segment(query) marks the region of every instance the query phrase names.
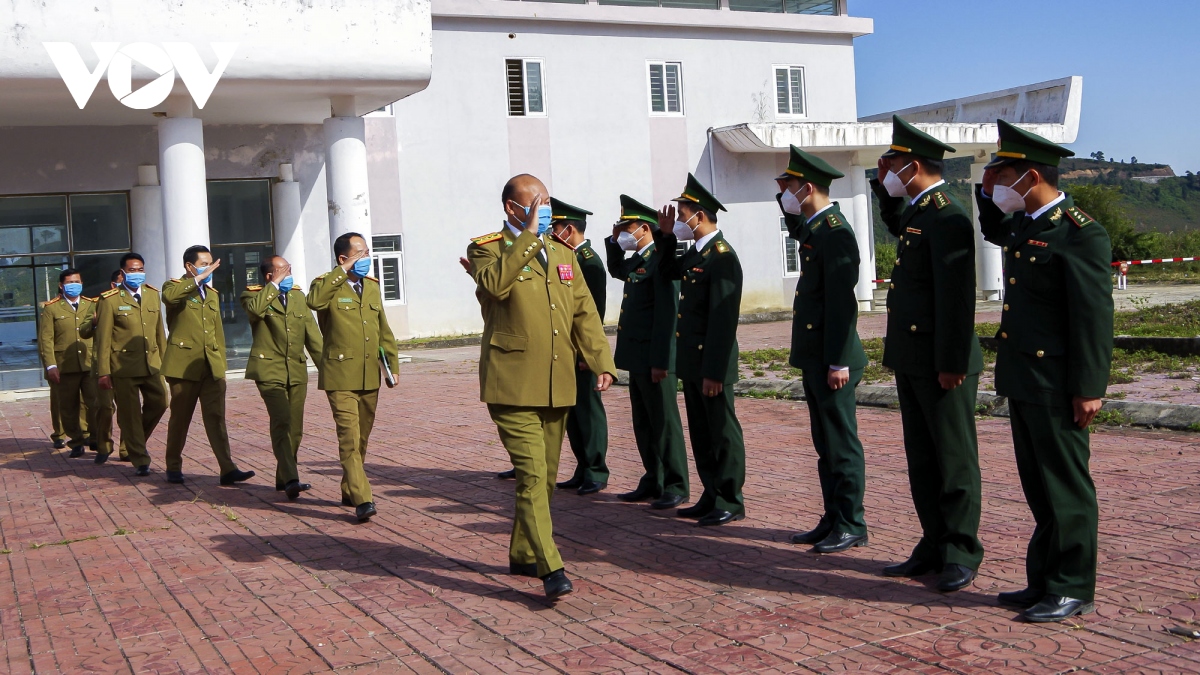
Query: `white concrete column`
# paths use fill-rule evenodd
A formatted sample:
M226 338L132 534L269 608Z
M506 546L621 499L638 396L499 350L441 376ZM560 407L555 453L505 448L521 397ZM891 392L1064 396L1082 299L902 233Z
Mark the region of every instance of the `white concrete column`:
M1000 247L987 242L983 238L979 218L979 209L974 198L974 185L982 182L984 170L987 160L986 156L983 161L972 164L970 178L972 192L971 206L976 234L977 285L982 294L983 299L989 301L997 301L1002 299L1003 291L1003 261Z
M365 120L354 115L354 98L350 96L331 97L332 116L324 121L330 238L332 240L347 232L358 232L365 237L369 247L371 240L371 224L369 208L368 174L365 138Z
M869 188L865 173L866 169L862 165L851 164L849 168L852 191L850 216L858 246L860 258L859 279L855 289L860 311L871 311L873 306L875 267L874 242L870 203Z
M272 186L272 203L274 227L275 251L289 261L292 267L292 275L297 286L301 289L307 291L309 282L306 272L304 240L300 225L301 209L300 184L294 180L293 164L279 164L279 181Z
M148 283L158 287L168 278L164 247L162 195L156 165L140 165L138 169L138 185L130 189L130 213L131 217L132 251L143 256Z
M191 100L188 96L168 98L168 116L159 122L159 147L163 221L164 261L167 272L182 274L182 254L189 247L196 244L208 246L210 242L205 162L202 123L200 119L192 117Z

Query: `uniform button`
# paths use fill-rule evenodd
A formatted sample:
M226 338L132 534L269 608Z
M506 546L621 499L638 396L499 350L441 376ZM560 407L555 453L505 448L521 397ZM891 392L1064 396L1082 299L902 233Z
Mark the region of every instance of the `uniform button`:
M628 298L628 294L623 294L623 298Z
M802 270L799 274L800 277L802 277L804 276L804 272Z
M1008 252L1009 248L1008 246L1004 246L1003 248L1003 252Z
M676 332L675 335L676 338L680 337L680 333L678 332Z
M619 325L618 327L618 331L622 330L622 326Z
M814 326L810 323L806 325L807 330L808 329L812 329L813 327Z
M553 335L557 336L559 333L560 332L556 329L554 330L553 331Z
M681 294L680 297L681 300L684 299L684 295Z
M897 266L901 264L901 261L898 257L895 262L895 266L896 264Z
M1010 285L1015 285L1016 281L1015 277L1010 277L1009 281Z
M1019 259L1021 257L1021 253L1022 252L1018 251L1014 253L1014 256Z
M894 283L890 283L889 286L890 289L894 289L895 288L895 284Z
M1006 332L1002 332L1001 331L1000 336L1003 339L1007 339L1007 337L1008 337Z
M910 326L910 331L915 332L917 329L917 324L916 326L915 324Z
M551 309L554 310L556 309L556 305L552 303L551 305Z
M185 343L181 341L178 345L182 347L184 344Z
M682 318L682 314L680 313L681 314L677 314L677 319L681 319Z
M552 359L556 361L558 358L557 354L552 357L554 358Z
M344 359L344 355L343 354L339 354L338 358L339 360L343 360Z
M365 341L369 341L370 339L371 338L367 337L366 336Z
M905 242L906 247L907 245L911 245L911 241L906 241L908 242Z
M1036 260L1036 256L1031 256L1029 260L1031 261L1029 262L1035 262Z
M889 306L886 311L890 314L892 310Z
M1039 358L1044 357L1045 353L1044 350L1037 350L1036 354Z
M698 346L698 350L702 350L703 349L703 345L701 344L699 345Z
M806 256L805 259L806 261L810 261L811 259L811 257L810 256Z
M798 296L799 294L799 293L797 290L795 293L795 296Z
M623 308L619 310L619 313L623 314L625 310L623 309L625 308Z
M523 281L524 279L524 277L522 276L518 276L518 281Z
M1009 309L1009 305L1006 303L1005 303L1002 308L1004 311L1008 311Z
M259 354L259 358L265 358L265 355L261 353Z

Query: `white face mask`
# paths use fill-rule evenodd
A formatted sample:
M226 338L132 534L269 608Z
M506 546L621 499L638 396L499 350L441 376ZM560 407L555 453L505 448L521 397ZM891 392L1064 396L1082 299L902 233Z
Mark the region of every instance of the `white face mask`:
M897 172L889 171L883 178L881 182L890 196L896 198L907 196L907 185L915 179L916 174L906 182L902 181L897 174ZM911 162L901 169L900 174L912 166Z
M634 235L626 231L618 233L616 242L623 251L636 251L638 248L638 239Z
M811 196L811 189L803 200L799 200L793 192L785 189L781 196L781 204L784 211L789 214L798 215L802 215L802 206Z
M999 185L995 185L992 197L993 202L1004 214L1011 214L1025 209L1025 198L1033 188L1033 185L1023 194L1019 193L1011 186ZM1014 186L1022 180L1029 173L1027 171L1013 183Z
M694 218L699 214L695 214L686 221L682 221L676 220L673 227L673 233L680 241L690 241L695 239L695 235L693 230L688 224L692 218Z

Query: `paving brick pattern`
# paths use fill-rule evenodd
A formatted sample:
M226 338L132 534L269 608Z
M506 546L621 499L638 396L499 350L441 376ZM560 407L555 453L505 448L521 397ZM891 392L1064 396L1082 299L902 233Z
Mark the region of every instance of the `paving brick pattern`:
M897 580L880 577L881 566L905 558L920 532L909 501L898 413L884 410L859 410L868 470L866 510L872 545L822 558L787 542L791 533L814 525L820 502L804 404L784 401L738 400L749 452L745 521L711 530L614 499L640 476L623 389L605 395L612 428L610 490L590 498L560 493L554 502L557 537L577 592L553 604L542 599L540 581L506 575L513 484L493 478L508 463L477 394L472 362L419 363L405 368L401 388L384 392L367 466L381 515L361 526L339 502L336 448L325 396L311 389L300 468L314 488L295 503L274 491L265 412L251 382L231 381L228 424L236 460L260 475L244 487L221 487L198 421L186 452L187 485L167 485L161 468L166 421L153 438L154 474L137 480L128 464L69 459L45 440L45 400L0 405L0 535L0 672L375 673L680 673L874 671L993 673L1086 670L1101 672L1200 672L1200 647L1163 629L1200 619L1200 435L1105 430L1093 438L1093 467L1102 506L1099 611L1068 625L1028 625L993 602L996 591L1023 587L1023 546L1033 527L1017 479L1005 420L979 420L985 505L981 537L988 552L975 587L949 596L935 592L932 579Z

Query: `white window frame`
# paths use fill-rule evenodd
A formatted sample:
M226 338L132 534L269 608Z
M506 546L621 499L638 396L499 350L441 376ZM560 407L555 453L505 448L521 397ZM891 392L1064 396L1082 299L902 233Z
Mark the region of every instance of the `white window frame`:
M773 110L777 119L804 119L808 117L807 87L807 75L805 66L792 64L773 64L770 80L772 87ZM791 106L792 93L791 88L791 69L799 70L801 75L801 84L800 101L804 111L800 113L793 112L779 112L777 83L776 79L779 69L788 69L789 107Z
M683 80L683 70L681 61L658 60L647 60L645 74L647 89L647 103L649 114L656 117L684 117L686 112L685 94ZM667 107L666 76L666 67L672 65L678 67L678 89L679 111L654 111L653 106L653 92L651 76L651 67L656 65L662 66L664 74L664 107Z
M385 306L407 305L407 301L406 280L405 281L406 269L404 258L404 236L401 232L393 234L372 234L373 238L379 236L399 237L400 243L400 251L390 251L376 252L372 246L371 254L373 271L380 284L381 295ZM384 293L383 270L383 263L384 259L396 260L398 266L399 298L389 300Z
M376 110L367 113L362 117L394 117L394 103L390 103Z
M547 117L548 113L547 84L547 72L544 58L538 57L505 56L502 60L506 116L510 118L529 117ZM517 61L521 61L524 115L513 115L509 105L508 94L508 61ZM540 69L542 110L538 112L530 112L529 107L529 86L528 63L537 63Z
M783 274L783 278L798 278L801 272L800 259L800 243L791 238L786 226L786 221L784 217L780 217L780 243L781 267ZM788 271L787 256L787 251L789 246L794 246L796 251L796 264L797 268L794 272Z

